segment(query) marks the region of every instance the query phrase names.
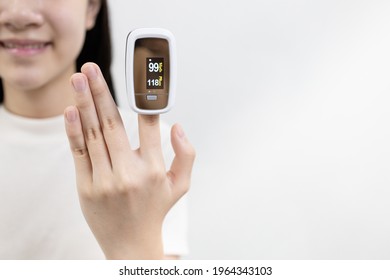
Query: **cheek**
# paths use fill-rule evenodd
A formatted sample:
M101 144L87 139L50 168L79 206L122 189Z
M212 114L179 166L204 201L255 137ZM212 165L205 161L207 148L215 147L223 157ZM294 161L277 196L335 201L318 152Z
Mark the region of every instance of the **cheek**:
M53 20L53 25L54 47L64 53L71 55L76 59L78 55L82 48L84 41L86 32L85 21L85 14L78 12L70 13L68 9L62 13L57 13L58 17Z

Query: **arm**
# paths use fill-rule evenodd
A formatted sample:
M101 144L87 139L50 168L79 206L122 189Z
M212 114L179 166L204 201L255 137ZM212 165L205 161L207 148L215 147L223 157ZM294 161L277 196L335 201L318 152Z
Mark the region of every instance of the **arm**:
M86 220L90 227L105 255L109 259L163 259L163 254L161 233L164 217L177 200L188 191L195 152L179 125L172 126L171 135L171 140L175 155L170 170L166 172L162 154L159 124L159 116L138 116L139 127L140 148L136 150L131 149L121 118L99 68L95 64L89 63L82 67L82 73L74 74L71 80L75 90L75 98L76 106L68 107L65 111L66 129L75 164L78 191L81 207Z

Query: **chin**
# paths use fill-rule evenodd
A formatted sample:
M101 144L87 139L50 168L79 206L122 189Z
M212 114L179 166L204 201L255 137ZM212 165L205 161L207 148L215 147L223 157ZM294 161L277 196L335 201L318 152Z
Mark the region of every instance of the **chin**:
M22 92L28 92L37 91L43 88L44 83L40 83L37 81L25 80L23 81L17 81L11 84L7 84L10 86L15 90Z
M35 73L32 76L30 71L28 72L19 72L15 75L12 77L9 76L4 78L3 80L7 81L6 83L7 85L15 90L22 91L34 91L39 89L42 88L45 83L48 83L44 79Z

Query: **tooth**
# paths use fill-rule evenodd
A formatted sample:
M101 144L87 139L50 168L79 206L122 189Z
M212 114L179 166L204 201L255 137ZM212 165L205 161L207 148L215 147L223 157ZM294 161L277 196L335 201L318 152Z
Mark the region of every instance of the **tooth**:
M23 49L38 49L46 47L44 43L30 44L25 44L27 45L22 44L8 43L3 43L4 47L10 49L18 48Z

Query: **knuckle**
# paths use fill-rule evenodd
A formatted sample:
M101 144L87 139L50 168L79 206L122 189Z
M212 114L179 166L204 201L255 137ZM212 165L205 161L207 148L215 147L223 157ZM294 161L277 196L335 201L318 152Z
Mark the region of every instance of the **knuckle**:
M72 148L72 152L75 158L83 158L87 156L88 156L88 150L86 146L77 146Z
M111 176L101 176L104 178L100 178L99 183L99 187L102 189L108 190L113 188L113 184L114 185L110 177ZM108 177L110 178L107 178Z
M87 128L85 132L85 136L86 140L91 142L101 139L102 135L102 133L100 127L90 127L92 128Z
M166 175L165 170L159 167L155 166L151 168L148 173L149 173L149 179L153 184L157 184L162 182L166 179Z
M111 196L110 192L111 192L113 188L112 189L113 184L111 178L111 176L98 176L100 177L95 177L92 182L91 192L91 196L92 196L94 200L99 200L103 199L108 198Z
M138 197L142 196L142 189L143 184L142 184L141 180L136 180L138 179L131 176L129 175L131 174L125 174L121 176L120 176L116 185L119 193L122 196Z
M115 196L115 189L113 186L112 182L109 180L104 180L100 182L98 187L96 187L97 196L101 199L106 200L104 199L109 199Z
M114 193L112 189L108 187L101 187L98 192L98 197L101 199L105 200L109 199L113 197Z
M136 187L133 181L130 177L129 175L125 174L123 175L121 175L117 183L117 187L121 193L126 193L130 190Z
M119 125L120 121L117 117L105 116L107 117L103 117L102 124L103 130L110 131L115 130Z

